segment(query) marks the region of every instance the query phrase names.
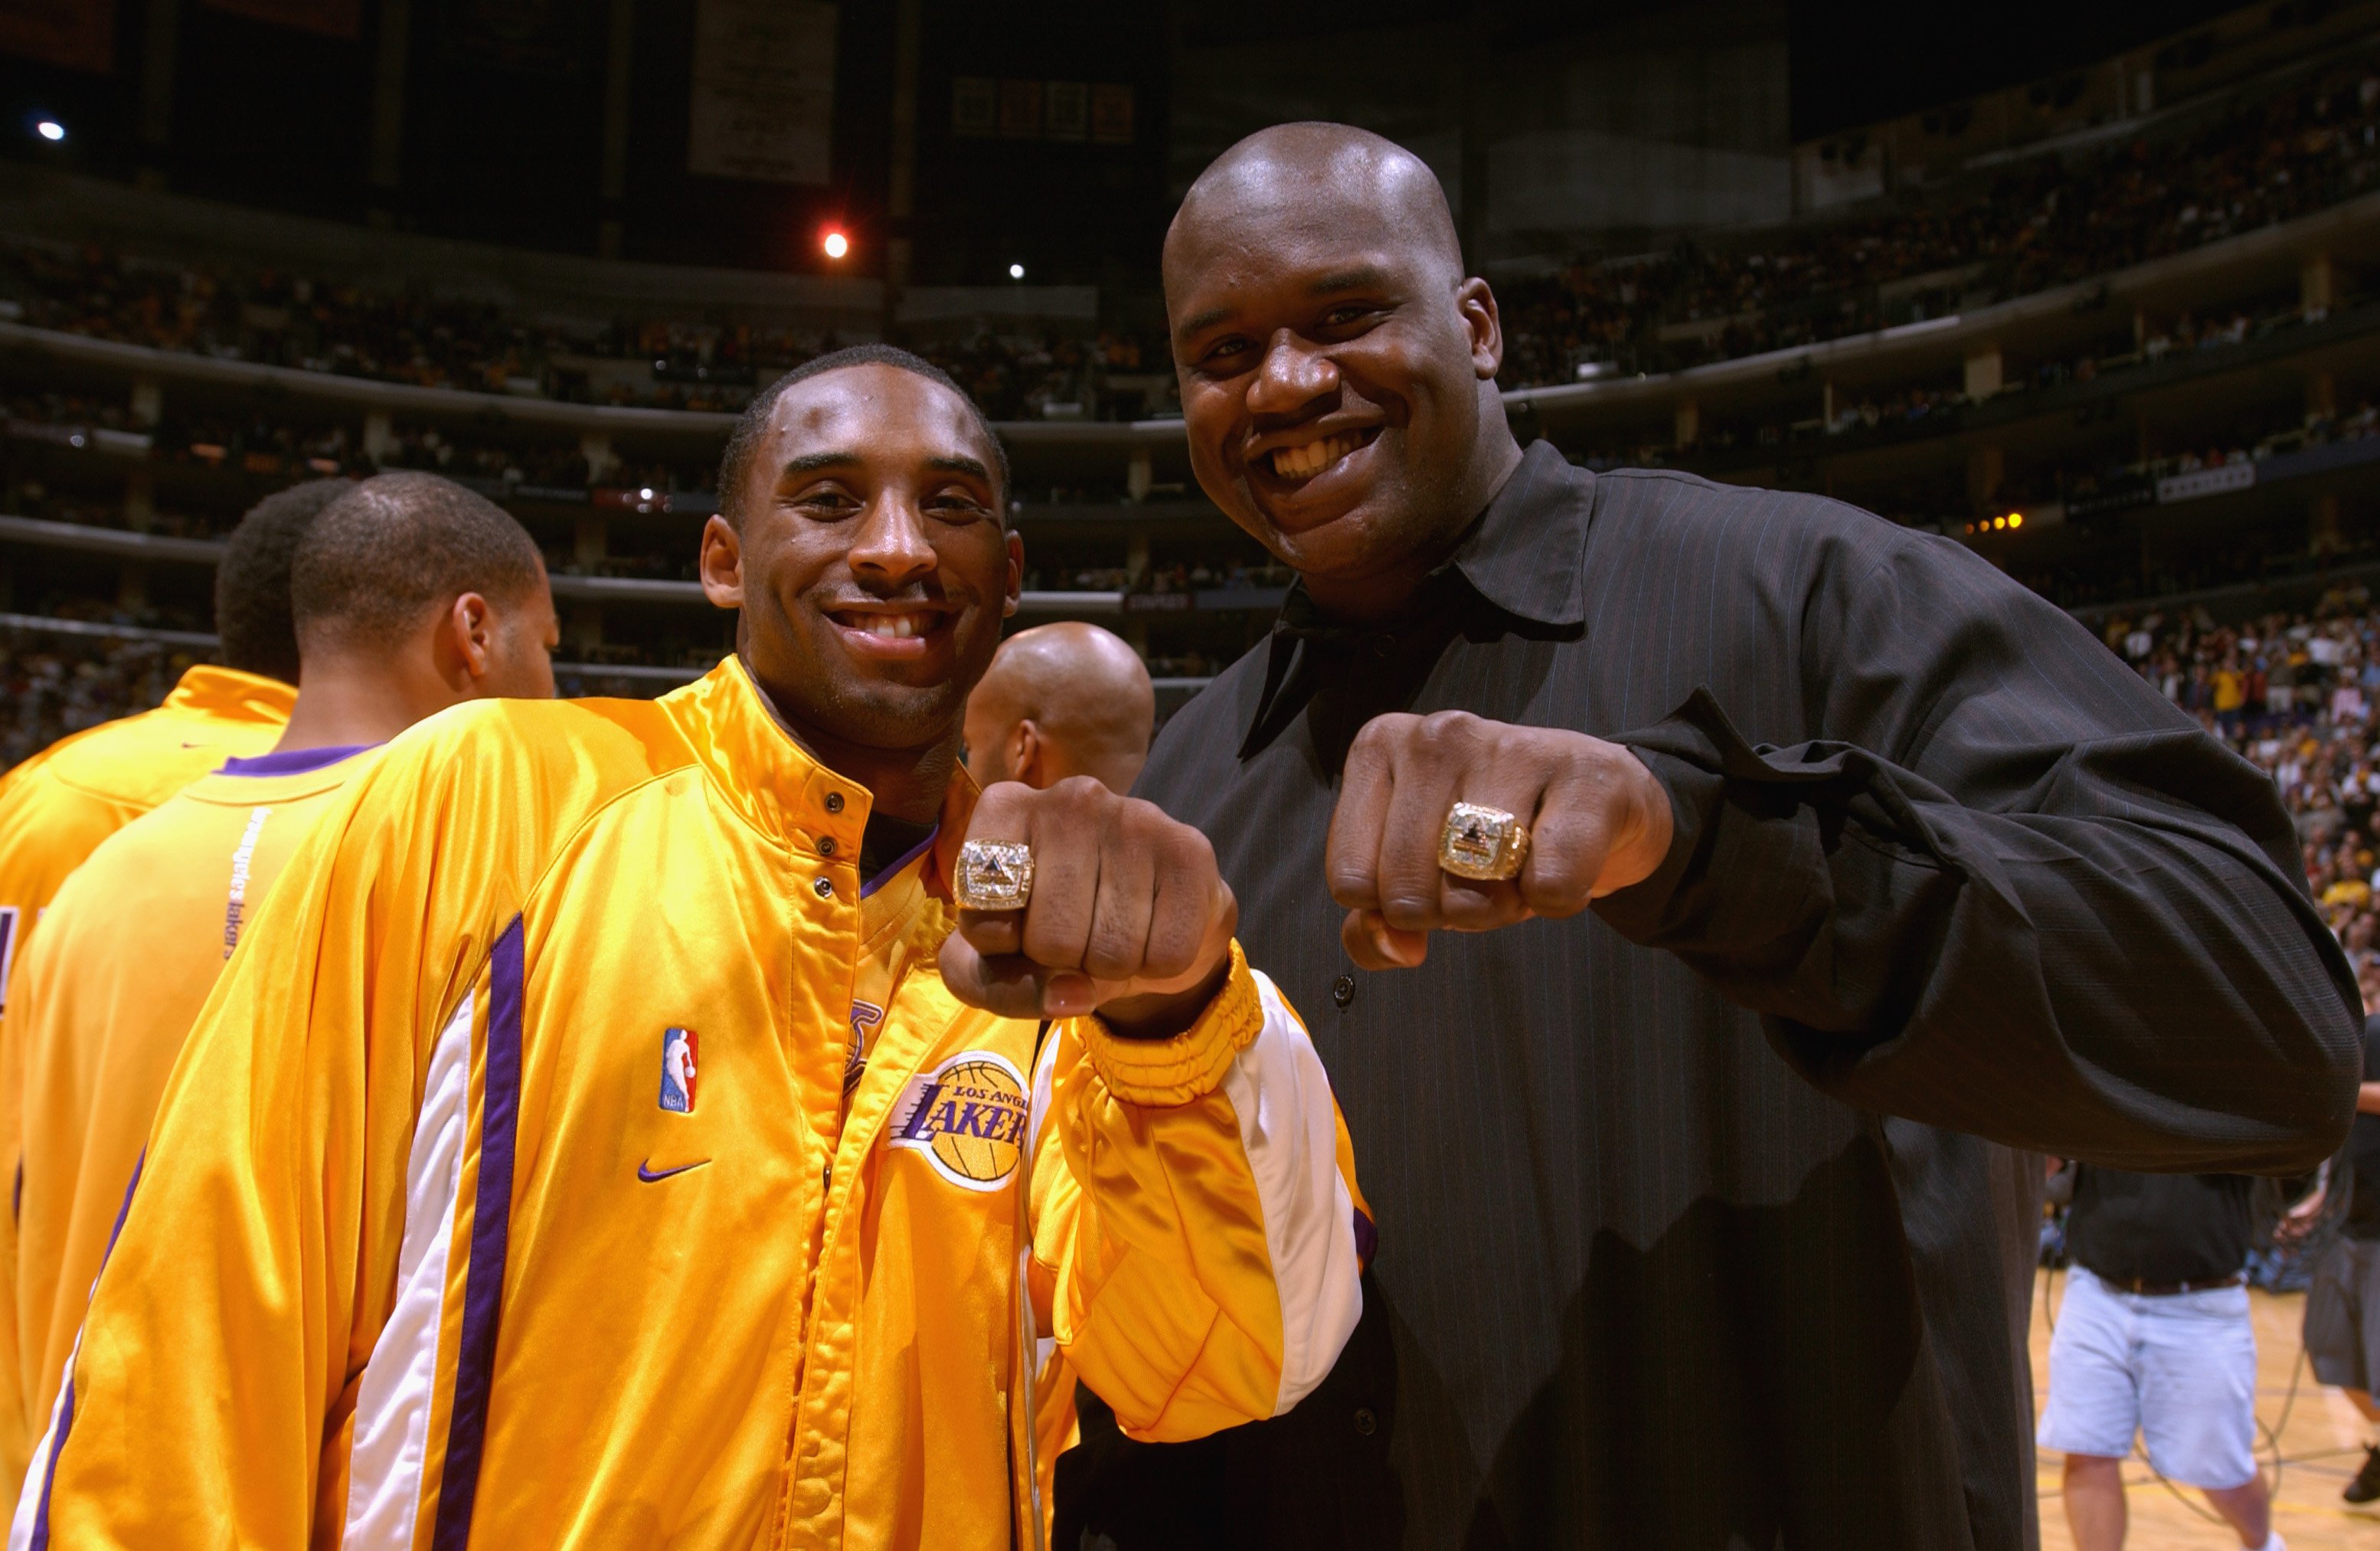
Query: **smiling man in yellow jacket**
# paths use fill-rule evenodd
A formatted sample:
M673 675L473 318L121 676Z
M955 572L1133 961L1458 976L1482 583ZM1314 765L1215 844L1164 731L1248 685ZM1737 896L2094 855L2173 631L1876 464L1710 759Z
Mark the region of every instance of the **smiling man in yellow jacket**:
M1045 1335L1135 1436L1183 1439L1283 1411L1326 1374L1356 1318L1364 1213L1325 1076L1293 1014L1232 943L1235 909L1202 837L1090 781L976 791L957 766L960 714L1022 581L998 443L959 390L920 360L871 346L803 368L761 397L731 443L701 561L706 591L740 613L736 655L662 702L489 702L440 714L393 741L292 861L199 1021L171 1082L13 1525L19 1546L1009 1546L1035 1535L1029 1451L1032 1362ZM963 890L993 884L982 844L1030 849L1009 902Z

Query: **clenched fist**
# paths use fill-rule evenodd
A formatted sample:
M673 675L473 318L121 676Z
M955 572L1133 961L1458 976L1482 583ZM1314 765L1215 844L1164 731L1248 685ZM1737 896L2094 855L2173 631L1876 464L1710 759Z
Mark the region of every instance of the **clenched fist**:
M1666 790L1629 749L1579 733L1498 723L1458 711L1429 714L1387 714L1365 725L1351 746L1329 838L1325 873L1332 897L1349 910L1342 940L1358 965L1374 970L1418 965L1432 930L1487 931L1536 916L1559 918L1576 914L1596 898L1645 879L1661 864L1670 848L1674 822ZM1439 844L1449 809L1458 801L1506 811L1530 828L1531 841L1520 873L1510 881L1472 881L1440 870Z
M965 837L969 841L1022 842L1033 851L1034 873L1029 901L1022 910L963 910L940 956L945 983L962 1001L1002 1016L1024 1019L1075 1016L1097 1010L1121 1033L1159 1038L1186 1030L1220 989L1228 971L1237 906L1205 837L1148 802L1118 796L1097 780L1077 776L1040 790L1005 781L984 789Z

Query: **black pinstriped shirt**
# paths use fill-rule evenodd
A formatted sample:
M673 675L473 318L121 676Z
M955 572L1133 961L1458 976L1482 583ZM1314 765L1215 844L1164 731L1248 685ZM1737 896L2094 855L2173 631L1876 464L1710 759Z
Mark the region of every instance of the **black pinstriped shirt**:
M2352 977L2300 883L2290 828L2269 782L2198 730L2066 617L1959 546L1817 497L1724 487L1670 472L1583 473L1537 444L1396 630L1334 631L1295 591L1271 641L1233 666L1167 726L1138 790L1208 834L1242 904L1242 940L1306 1017L1343 1107L1380 1236L1362 1325L1327 1383L1287 1416L1189 1446L1130 1445L1091 1400L1084 1445L1060 1463L1060 1545L1269 1546L1837 1548L2011 1551L2035 1544L2026 1334L2038 1173L2011 1146L2148 1170L2307 1170L2336 1146L2350 1117L2360 1051ZM1434 940L1420 970L1365 974L1345 959L1321 861L1346 742L1372 714L1450 708L1626 741L1667 786L1679 823L1664 868L1578 919Z

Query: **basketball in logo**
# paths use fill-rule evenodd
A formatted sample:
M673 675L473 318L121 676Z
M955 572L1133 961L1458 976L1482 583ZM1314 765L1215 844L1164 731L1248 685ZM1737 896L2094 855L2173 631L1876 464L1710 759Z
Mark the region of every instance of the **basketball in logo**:
M967 1051L953 1056L930 1072L913 1079L894 1108L887 1145L922 1152L944 1179L963 1188L982 1191L999 1188L1014 1173L1027 1133L1029 1093L1020 1071L1005 1058L988 1051Z

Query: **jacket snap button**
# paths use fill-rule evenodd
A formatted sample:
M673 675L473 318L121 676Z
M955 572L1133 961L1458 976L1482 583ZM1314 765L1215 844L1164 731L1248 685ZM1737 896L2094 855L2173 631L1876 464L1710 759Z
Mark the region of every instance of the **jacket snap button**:
M1355 994L1356 986L1352 975L1342 974L1333 983L1330 991L1331 1000L1342 1010L1351 1005Z
M833 891L833 885L829 877L820 876L814 881L814 892L821 898L832 898Z
M832 837L823 837L819 842L818 849L821 856L832 857L836 853L837 844Z
M842 812L844 805L844 796L838 792L831 792L824 798L824 805L828 812L832 814Z
M1370 1436L1376 1433L1378 1425L1377 1416L1371 1408L1357 1408L1354 1414L1354 1428L1360 1435Z

